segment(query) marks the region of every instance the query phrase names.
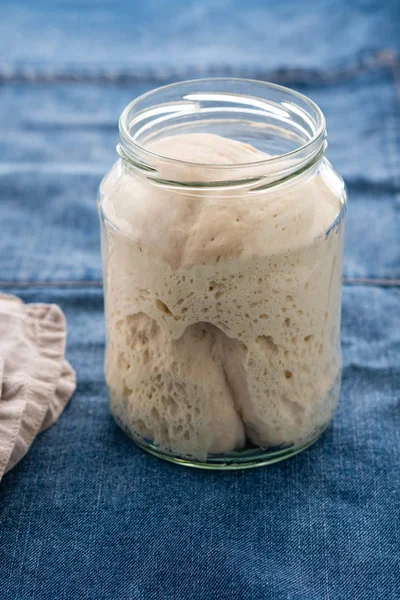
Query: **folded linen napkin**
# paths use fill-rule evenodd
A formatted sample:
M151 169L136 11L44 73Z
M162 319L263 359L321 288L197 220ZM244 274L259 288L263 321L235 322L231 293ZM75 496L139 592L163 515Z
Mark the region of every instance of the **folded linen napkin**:
M3 474L13 467L25 455L37 434L54 424L64 409L76 387L75 372L64 358L66 335L66 324L64 315L59 306L42 304L25 304L15 296L0 294L0 481Z

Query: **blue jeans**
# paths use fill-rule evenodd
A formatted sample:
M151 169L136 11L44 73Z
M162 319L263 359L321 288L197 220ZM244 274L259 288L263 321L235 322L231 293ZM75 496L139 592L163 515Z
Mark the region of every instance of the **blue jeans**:
M0 39L4 50L0 67L0 200L1 204L0 288L29 302L56 302L65 311L68 323L67 357L77 371L78 390L57 425L38 437L26 458L0 484L0 600L189 600L193 599L388 600L400 598L400 235L400 105L394 77L400 70L394 49L400 40L395 2L304 3L229 2L166 2L103 4L81 3L61 6L44 1L0 7ZM344 359L343 391L336 418L317 444L289 461L271 467L245 472L216 473L187 470L158 460L139 451L116 426L109 415L103 373L104 332L98 226L95 201L99 180L115 159L118 115L131 98L162 83L207 74L236 75L270 79L305 92L321 106L327 118L329 142L328 157L347 181L349 196L344 273L342 340Z

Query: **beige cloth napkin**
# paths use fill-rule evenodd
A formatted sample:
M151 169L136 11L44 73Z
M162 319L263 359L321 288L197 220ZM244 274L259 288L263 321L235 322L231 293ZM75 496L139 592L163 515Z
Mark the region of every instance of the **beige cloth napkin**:
M0 294L0 481L3 474L13 467L27 452L37 434L54 424L68 402L76 387L75 372L64 358L66 335L66 324L64 314L58 306L42 304L25 304L15 296Z

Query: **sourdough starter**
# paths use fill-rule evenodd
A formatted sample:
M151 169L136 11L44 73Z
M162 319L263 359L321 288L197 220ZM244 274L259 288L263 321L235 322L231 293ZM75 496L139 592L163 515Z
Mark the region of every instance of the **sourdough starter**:
M251 444L265 448L304 444L327 424L336 406L340 373L339 328L341 260L341 225L331 228L341 207L321 176L306 174L285 184L254 193L230 189L190 191L152 184L130 173L120 161L102 183L100 207L105 221L103 248L107 328L106 376L112 411L119 423L138 441L150 441L162 451L204 461L209 454L227 453ZM269 157L251 146L212 134L182 134L151 142L148 150L189 163L183 166L186 180L207 178L207 167L192 167L189 162L229 165L263 160ZM163 179L177 179L173 161ZM239 176L232 166L229 177Z

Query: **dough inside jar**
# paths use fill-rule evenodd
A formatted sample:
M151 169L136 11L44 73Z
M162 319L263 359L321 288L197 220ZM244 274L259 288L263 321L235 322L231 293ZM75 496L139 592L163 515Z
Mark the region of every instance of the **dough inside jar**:
M337 401L336 387L340 368L338 348L338 316L340 307L341 235L338 227L325 234L341 209L337 200L318 174L294 180L291 184L253 193L230 189L212 190L205 188L199 193L159 186L138 178L118 162L101 186L101 209L105 217L106 241L104 247L107 332L106 376L113 415L136 439L150 441L164 451L204 461L210 455L241 449L246 444L270 447L304 443L329 421ZM185 172L185 180L209 181L206 164L231 165L229 176L233 179L241 172L235 165L265 160L269 156L241 142L211 134L183 134L156 140L147 146L151 152L177 160L164 168L163 177L174 181Z

